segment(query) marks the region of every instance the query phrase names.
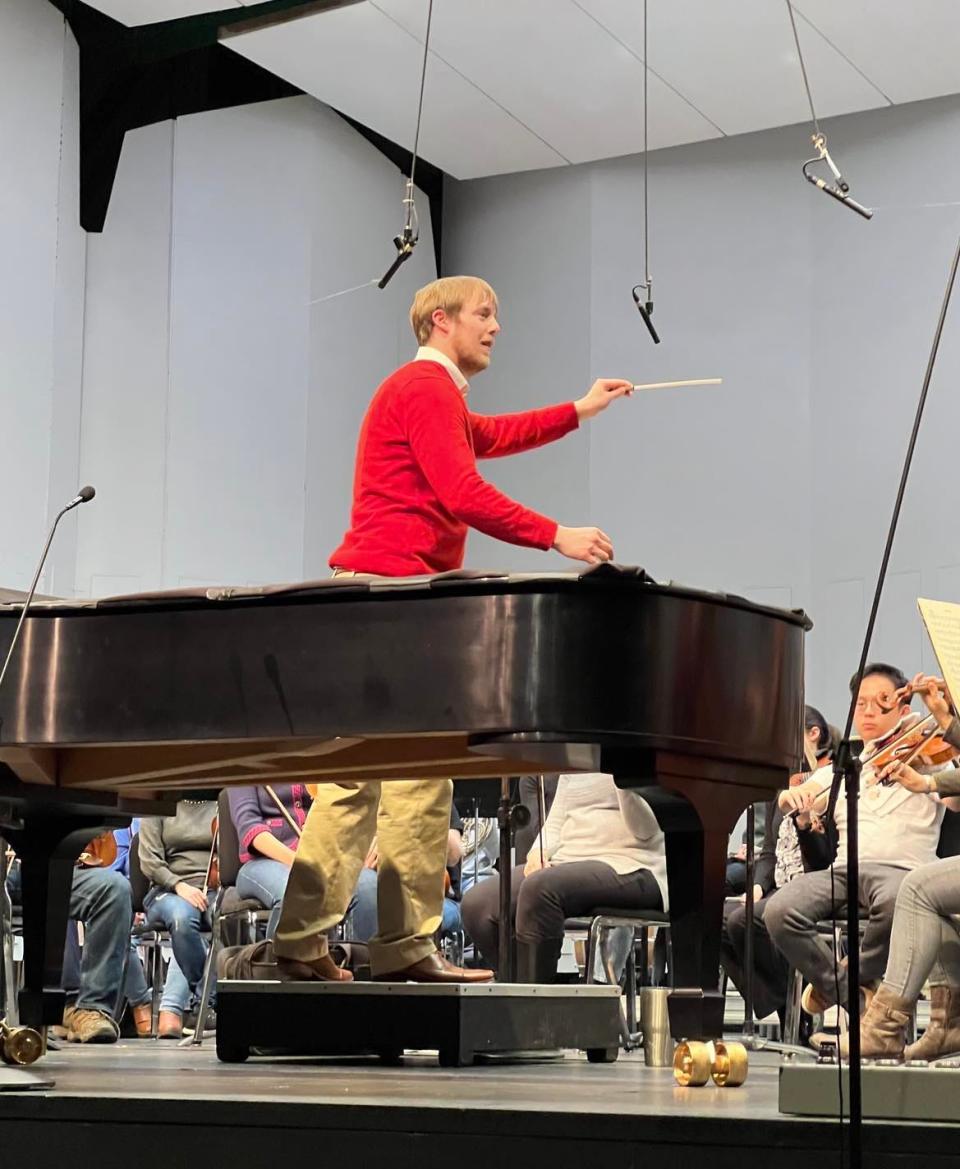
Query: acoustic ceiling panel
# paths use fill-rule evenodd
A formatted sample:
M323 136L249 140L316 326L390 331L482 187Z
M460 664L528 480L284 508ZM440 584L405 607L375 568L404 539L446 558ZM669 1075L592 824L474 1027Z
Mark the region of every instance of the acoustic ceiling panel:
M408 149L413 147L423 48L418 40L376 6L366 3L313 15L226 38L224 44ZM563 164L564 157L498 102L441 59L432 55L428 67L419 153L458 179Z
M435 3L430 45L432 50L574 163L642 150L643 63L578 4L563 0L486 0L480 8L454 3ZM720 132L697 109L657 77L649 77L650 149L718 136ZM425 34L426 8L422 0L370 0L373 5L397 21L421 44ZM633 3L634 12L641 12L643 6Z
M799 7L824 35L897 104L960 92L960 4L955 0L912 0L908 3L878 3L874 0L798 0Z
M651 69L690 100L727 134L736 134L809 120L809 109L785 0L674 0L670 3L650 2L647 37ZM887 104L883 93L865 77L800 14L796 15L798 32L818 115L837 115ZM643 46L642 4L634 0L574 0L639 57Z

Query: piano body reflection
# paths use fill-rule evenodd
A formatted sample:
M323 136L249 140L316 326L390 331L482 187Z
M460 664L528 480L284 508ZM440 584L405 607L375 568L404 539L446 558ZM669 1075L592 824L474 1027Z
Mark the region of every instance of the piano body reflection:
M0 702L0 831L21 855L27 937L21 1021L34 1026L60 1021L59 977L65 909L74 859L93 832L169 806L176 791L308 778L494 777L550 771L607 771L650 801L666 834L674 961L671 1023L678 1037L719 1036L723 1007L716 985L728 834L747 803L771 798L800 760L803 704L803 636L810 623L803 614L758 606L739 598L653 583L641 572L606 566L583 575L512 576L457 573L431 578L365 582L349 578L264 589L191 590L93 602L62 602L31 609ZM0 607L0 655L10 643L20 607Z

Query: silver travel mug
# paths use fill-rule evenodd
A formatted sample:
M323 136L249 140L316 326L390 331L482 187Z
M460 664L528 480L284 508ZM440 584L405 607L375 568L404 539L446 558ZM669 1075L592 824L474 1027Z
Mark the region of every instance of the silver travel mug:
M667 1001L670 990L664 987L642 987L640 991L640 1028L642 1032L644 1056L646 1065L654 1067L672 1067L674 1044L670 1031Z

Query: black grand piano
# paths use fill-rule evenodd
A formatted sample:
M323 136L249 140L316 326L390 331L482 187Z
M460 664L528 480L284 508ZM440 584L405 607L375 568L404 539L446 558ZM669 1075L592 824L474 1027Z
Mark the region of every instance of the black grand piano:
M455 573L396 581L331 580L258 589L186 590L89 602L57 602L31 609L0 700L0 833L21 855L26 932L21 1022L36 1027L59 1021L63 999L58 989L67 896L75 857L94 832L169 806L177 791L304 778L494 777L552 771L606 771L650 801L666 835L675 986L670 1023L678 1039L720 1036L723 1004L717 990L719 941L728 835L746 805L771 797L801 760L805 616L729 596L656 583L641 571L607 565L579 576ZM0 605L0 655L10 645L20 605Z

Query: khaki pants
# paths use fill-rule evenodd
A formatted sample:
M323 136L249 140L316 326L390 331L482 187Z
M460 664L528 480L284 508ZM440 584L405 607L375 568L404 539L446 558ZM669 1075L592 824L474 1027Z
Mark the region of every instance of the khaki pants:
M435 951L434 935L441 923L452 788L451 780L424 780L348 783L321 783L308 817L285 892L282 913L273 944L277 955L308 961L327 953L326 931L334 927L345 915L374 835L378 845L378 932L370 941L371 971L376 975L402 970Z
M374 835L378 844L378 932L370 941L371 972L376 975L402 970L435 951L434 933L441 925L452 788L450 779L320 784L303 832L285 893L282 912L273 945L277 955L309 962L327 953L327 934L345 915Z

